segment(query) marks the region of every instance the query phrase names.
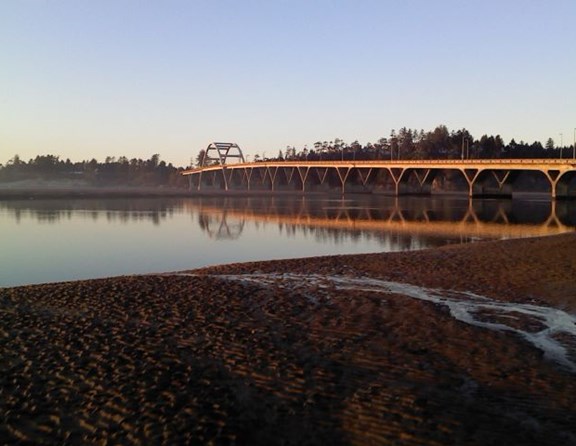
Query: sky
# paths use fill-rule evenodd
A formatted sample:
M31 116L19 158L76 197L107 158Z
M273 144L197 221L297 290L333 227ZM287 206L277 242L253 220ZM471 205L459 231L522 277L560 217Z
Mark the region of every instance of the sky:
M475 137L500 134L504 141L546 142L549 137L568 146L573 143L576 125L576 0L302 0L205 0L0 0L0 164L18 154L23 161L46 153L77 161L110 156L147 159L157 152L161 159L183 167L212 141L237 142L247 155L275 156L287 146L310 147L317 141L375 142L402 127L430 130L443 123L451 130L465 128Z

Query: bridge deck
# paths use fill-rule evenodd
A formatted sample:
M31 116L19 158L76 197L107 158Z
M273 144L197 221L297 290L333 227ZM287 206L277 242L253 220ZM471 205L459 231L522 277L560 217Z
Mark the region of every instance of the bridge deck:
M393 184L392 193L398 195L410 193L431 193L435 178L443 171L456 171L467 184L469 196L496 195L511 195L513 184L520 172L538 172L549 182L551 197L576 197L576 159L452 159L450 160L380 160L336 161L332 160L308 161L269 161L229 164L223 163L186 170L182 174L190 177L190 188L193 188L193 177L197 179L196 190L204 188L231 190L253 190L257 187L274 192L280 187L305 193L315 188L338 189L342 194L360 189L364 192L372 192L386 174ZM211 174L209 180L203 179L203 174Z
M264 161L240 163L231 163L223 166L219 164L211 166L201 167L184 171L182 175L190 175L205 171L219 170L223 168L234 169L276 167L324 167L365 168L429 168L472 169L478 168L527 169L565 168L576 169L576 159L485 159L469 160L449 159L447 160L373 160L339 161L331 160L321 161Z

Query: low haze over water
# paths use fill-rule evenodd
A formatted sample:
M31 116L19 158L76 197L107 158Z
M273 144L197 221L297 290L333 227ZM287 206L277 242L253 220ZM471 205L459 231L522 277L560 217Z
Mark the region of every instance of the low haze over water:
M107 199L0 201L0 226L3 236L0 240L0 286L6 286L189 269L223 263L340 254L411 250L448 244L498 238L523 237L573 231L576 227L576 202L489 200L469 200L465 198L421 198L361 197L352 198L300 197L235 198L156 199Z

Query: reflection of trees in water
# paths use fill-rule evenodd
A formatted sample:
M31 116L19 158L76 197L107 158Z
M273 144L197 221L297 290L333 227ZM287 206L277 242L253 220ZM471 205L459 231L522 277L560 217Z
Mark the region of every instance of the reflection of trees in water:
M0 203L0 210L4 211L13 216L18 223L24 218L33 218L42 223L54 223L80 216L97 221L102 218L109 222L115 222L124 223L149 221L156 225L173 216L176 210L183 208L183 199L138 199L99 199L49 200L5 201Z
M413 250L425 247L440 246L451 242L469 242L475 240L477 237L469 236L462 236L454 235L450 236L434 235L425 235L426 240L423 244L423 236L390 230L355 230L343 228L330 228L324 227L293 224L289 225L284 224L282 228L287 235L294 237L315 238L313 239L324 243L331 242L337 245L347 243L351 241L355 242L374 243L384 246L393 246L399 250Z
M172 216L174 211L170 210L158 210L156 211L116 211L114 212L110 211L106 212L106 218L108 222L113 222L118 221L125 224L132 222L140 222L151 221L155 225L159 225L164 220Z
M200 227L203 231L207 231L209 227L210 219L209 215L207 214L199 214L198 218L198 222Z
M255 226L272 224L289 237L303 236L336 243L361 240L388 243L393 234L397 234L394 242L406 246L416 245L424 233L429 237L437 237L445 244L447 239L467 241L479 236L464 231L486 222L494 232L488 237L499 237L498 229L526 225L543 228L541 234L549 227L551 233L576 228L576 201L468 200L464 198L436 197L407 197L363 196L350 198L285 196L281 197L210 197L197 199L167 198L43 200L17 200L0 202L0 211L6 212L19 222L23 218L33 218L42 223L50 224L80 216L97 221L101 219L113 223L150 222L157 226L184 208L193 214L198 213L199 227L212 237L220 239L234 239L241 236L246 220L250 220ZM431 233L431 227L441 228L441 235ZM410 234L424 231L415 237Z

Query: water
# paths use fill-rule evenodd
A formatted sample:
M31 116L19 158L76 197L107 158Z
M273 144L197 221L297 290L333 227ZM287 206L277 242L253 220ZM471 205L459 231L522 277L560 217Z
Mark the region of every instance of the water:
M462 198L403 198L362 196L357 198L295 197L152 199L107 199L0 201L0 286L6 286L157 272L176 271L224 263L337 254L410 250L478 240L553 234L576 230L576 202L476 200L472 202Z

